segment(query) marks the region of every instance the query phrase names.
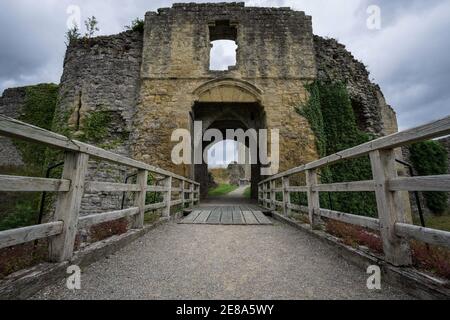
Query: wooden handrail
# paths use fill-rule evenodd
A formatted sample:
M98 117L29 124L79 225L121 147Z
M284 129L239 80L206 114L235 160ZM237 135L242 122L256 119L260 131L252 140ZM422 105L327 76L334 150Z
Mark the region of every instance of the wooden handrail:
M260 203L268 209L276 211L277 207L282 207L284 216L289 216L291 210L308 212L311 228L316 227L316 217L323 217L375 230L380 231L386 260L391 263L399 266L411 264L409 245L406 240L414 239L432 244L450 247L450 232L417 227L408 224L400 192L409 191L450 191L450 175L445 175L421 177L398 177L395 165L395 149L405 145L448 135L450 131L450 116L441 120L422 126L388 136L348 149L318 160L275 175L259 183L258 191ZM369 218L320 208L319 196L320 192L374 192L376 196L379 219ZM369 155L374 179L370 181L360 181L326 184L320 184L318 178L318 170L326 166L339 162L364 156ZM308 197L308 207L299 206L291 203L290 198L291 193L306 193ZM306 186L291 186L288 178L301 173L306 173ZM283 193L283 201L277 201L276 193ZM282 188L276 187L277 182L282 179Z
M361 157L369 154L374 151L388 149L395 149L402 146L413 143L440 137L450 134L450 115L444 119L405 131L386 136L346 150L337 153L323 158L305 165L300 166L279 174L273 176L259 183L261 184L281 178L285 176L290 176L310 170L318 169L341 161Z
M88 228L94 225L127 217L131 218L132 222L131 228L140 229L144 227L144 215L146 211L164 209L164 217L171 217L171 208L178 205L187 203L191 206L200 201L194 195L199 193L200 184L192 180L165 170L144 163L79 141L73 140L61 135L0 115L0 135L45 145L65 151L64 169L61 179L38 178L0 175L0 191L13 192L56 192L57 196L54 222L0 232L0 248L16 245L43 238L49 238L49 251L50 259L58 262L72 259L76 235L79 228ZM132 208L81 217L79 215L82 198L87 193L98 193L100 192L131 192L135 194L134 204ZM137 184L127 184L90 181L85 183L85 178L88 172L88 162L90 157L137 169ZM158 192L164 194L164 202L146 205L146 192ZM164 186L147 184L149 172L164 177L156 182L164 182ZM173 180L181 181L182 188L174 188L172 184ZM181 194L181 200L172 200L172 192ZM189 200L185 199L186 192L190 194ZM189 192L184 189L190 187Z
M81 152L98 159L123 165L138 169L146 170L153 173L174 178L178 180L185 181L192 184L199 185L199 183L187 178L159 168L147 164L97 147L78 141L70 139L62 135L37 127L31 125L2 115L0 115L0 135L38 143L47 145L51 147L62 149L68 151Z

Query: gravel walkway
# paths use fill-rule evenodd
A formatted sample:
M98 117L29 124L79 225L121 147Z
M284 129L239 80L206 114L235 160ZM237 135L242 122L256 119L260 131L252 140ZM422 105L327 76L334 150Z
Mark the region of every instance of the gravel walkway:
M383 291L369 291L366 287L367 276L364 271L348 263L334 252L332 247L309 235L292 227L275 222L275 226L216 226L165 224L116 254L86 268L82 274L82 290L73 293L65 288L65 281L44 289L34 299L213 299L361 299L412 299L399 290L383 283Z

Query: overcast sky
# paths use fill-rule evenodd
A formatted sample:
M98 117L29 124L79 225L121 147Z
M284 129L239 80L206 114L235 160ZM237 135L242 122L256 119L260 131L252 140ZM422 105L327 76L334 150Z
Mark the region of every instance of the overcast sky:
M319 35L336 38L348 47L355 56L366 64L371 72L371 76L381 87L388 101L397 111L401 130L443 117L450 113L450 57L450 0L444 0L281 0L248 0L246 5L271 6L289 6L313 16L314 32ZM100 22L100 34L112 34L120 32L134 18L143 17L146 11L169 6L176 1L122 0L0 0L0 93L6 88L43 82L59 82L61 74L65 49L64 36L69 15L67 11L70 5L77 5L81 10L81 21L94 14ZM376 4L381 10L381 30L372 30L367 27L368 7ZM229 61L231 54L225 49L223 61Z

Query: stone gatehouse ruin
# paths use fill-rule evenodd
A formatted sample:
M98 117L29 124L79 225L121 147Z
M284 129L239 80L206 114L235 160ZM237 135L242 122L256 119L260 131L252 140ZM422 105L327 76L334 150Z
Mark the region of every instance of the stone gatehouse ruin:
M175 144L170 141L174 129L184 128L192 131L194 121L203 121L205 129L280 129L280 171L286 170L319 158L313 133L307 120L298 114L297 109L308 100L308 93L304 86L318 79L342 81L346 84L360 129L378 136L397 132L396 114L387 104L379 87L370 81L368 72L362 63L358 61L337 41L313 35L312 17L288 8L269 8L247 7L242 3L190 4L174 4L172 8L164 8L146 14L144 33L129 31L116 35L100 37L72 42L67 49L54 120L54 130L63 132L72 131L73 136L116 152L194 179L205 185L208 180L207 165L174 165L171 160L171 151ZM237 43L236 65L224 71L210 70L211 42L217 40L233 40ZM0 103L0 114L18 115L23 102L13 89L6 92ZM104 210L120 206L121 196L112 198L96 196L83 203L83 210L87 212L101 203ZM257 183L261 180L259 164L252 167L252 195L257 196ZM123 181L127 173L119 169L104 177L105 180ZM7 165L12 159L1 159L1 165ZM98 164L91 163L93 176ZM95 124L103 124L102 130L96 130Z

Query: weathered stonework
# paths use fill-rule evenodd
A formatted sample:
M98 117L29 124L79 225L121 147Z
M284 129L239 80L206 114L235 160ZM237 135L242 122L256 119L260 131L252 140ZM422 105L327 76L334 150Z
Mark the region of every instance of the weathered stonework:
M280 169L284 170L317 159L314 143L314 136L307 121L299 116L295 109L308 98L304 85L315 79L316 71L311 19L302 12L293 11L287 8L256 8L246 7L241 3L223 4L179 4L146 14L142 71L141 98L134 127L133 157L185 175L191 175L198 180L207 177L206 170L202 171L201 177L189 167L175 166L171 160L171 152L174 145L170 140L173 130L179 128L191 129L192 118L211 124L210 128L215 128L214 122L226 120L219 116L226 103L250 103L259 105L259 115L263 115L259 128L251 127L246 129L280 129ZM209 71L211 41L219 39L235 40L238 46L237 65L224 72ZM210 107L215 104L216 112L210 112L210 117L195 117L207 103ZM239 120L231 117L227 120Z
M64 131L68 129L74 137L126 156L131 156L130 149L131 141L129 137L132 130L140 82L140 72L143 40L141 33L128 31L117 35L85 39L73 42L68 48L64 63L64 71L60 86L60 96L55 124L55 130ZM86 194L82 202L81 209L81 214L89 214L116 210L121 208L123 193L100 193L98 194ZM87 180L92 180L106 182L123 183L127 175L133 174L126 168L104 162L90 161ZM100 130L105 128L86 127L92 125L88 118L94 115L100 115L105 117L109 120L105 131L100 137L99 141L92 141L86 134L86 130Z
M6 89L0 99L0 114L11 118L18 119L22 111L22 109L25 103L26 95L26 87L19 87L21 88ZM20 151L16 147L11 139L6 137L0 136L0 168L16 167L20 167L24 165Z
M318 159L314 135L307 121L297 113L295 109L307 102L308 94L305 85L317 79L345 81L348 87L360 128L378 136L397 132L396 113L387 105L379 87L370 81L368 72L363 64L355 60L345 47L334 40L327 40L313 35L311 17L288 8L263 8L247 7L242 3L226 3L206 4L187 3L146 13L144 34L130 31L116 35L76 41L69 46L66 54L54 129L61 132L70 132L74 137L186 176L208 180L206 167L178 166L172 163L171 154L174 144L170 141L173 130L183 128L192 132L193 121L202 120L205 124L204 130L210 128L241 127L245 129L280 129L280 171ZM226 71L209 71L211 40L235 40L237 44L237 64ZM83 203L83 213L95 212L120 208L121 195L87 195ZM126 169L91 161L89 179L122 182L128 173ZM95 117L106 116L110 120L100 139L90 140L87 127ZM252 171L255 185L260 178L258 167L253 167Z
M317 66L317 76L319 80L328 81L340 81L346 84L360 129L378 136L383 136L398 132L398 128L396 114L392 107L387 104L383 94L379 86L370 81L369 73L365 65L361 62L355 59L353 55L347 50L345 46L332 39L326 39L319 36L314 36L314 41Z

